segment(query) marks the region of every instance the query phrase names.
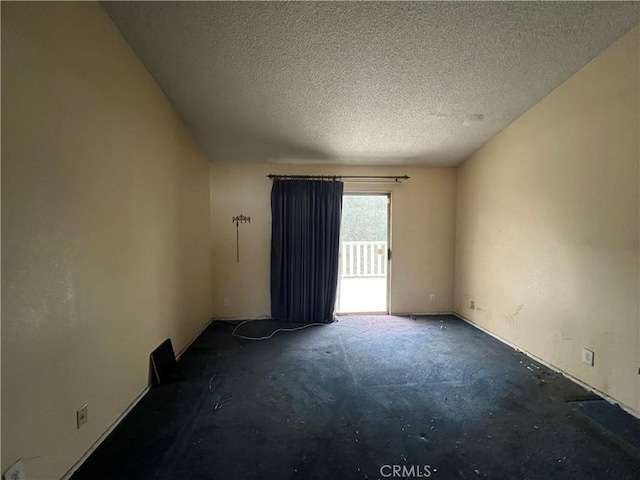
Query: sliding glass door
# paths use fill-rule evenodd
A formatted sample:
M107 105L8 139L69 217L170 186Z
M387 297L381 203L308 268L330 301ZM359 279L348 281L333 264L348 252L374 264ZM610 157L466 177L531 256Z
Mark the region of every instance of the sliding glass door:
M388 313L388 282L389 222L390 200L389 194L344 194L343 203L340 246L339 275L336 309L337 313Z

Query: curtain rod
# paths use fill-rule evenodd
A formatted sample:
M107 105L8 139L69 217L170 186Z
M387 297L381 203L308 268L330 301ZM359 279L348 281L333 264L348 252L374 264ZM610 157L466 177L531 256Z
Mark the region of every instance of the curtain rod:
M308 179L331 180L347 179L358 180L393 180L396 182L400 182L400 180L408 180L410 177L406 175L402 176L371 176L349 175L278 175L270 174L266 176L271 179L282 179L286 180L297 179Z

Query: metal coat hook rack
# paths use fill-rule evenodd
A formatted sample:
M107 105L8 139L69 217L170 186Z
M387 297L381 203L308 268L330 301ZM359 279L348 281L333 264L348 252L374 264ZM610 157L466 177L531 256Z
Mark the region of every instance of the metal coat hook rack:
M250 223L251 221L251 217L243 216L245 215L241 214L232 218L232 222L236 224L236 229L237 263L239 263L240 256L239 255L239 224L242 223Z

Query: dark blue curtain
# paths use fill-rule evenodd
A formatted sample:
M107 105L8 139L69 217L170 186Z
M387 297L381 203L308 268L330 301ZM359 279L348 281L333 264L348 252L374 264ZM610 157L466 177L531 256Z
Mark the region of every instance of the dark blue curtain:
M343 189L343 183L338 181L308 180L274 180L271 195L272 219L271 268L271 311L274 319L300 323L332 322L337 290L339 245Z

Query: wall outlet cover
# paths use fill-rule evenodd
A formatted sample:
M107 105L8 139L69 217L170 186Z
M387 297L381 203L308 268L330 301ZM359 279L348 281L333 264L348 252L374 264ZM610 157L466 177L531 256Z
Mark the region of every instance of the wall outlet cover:
M582 350L582 361L590 366L594 366L594 352L588 349L584 348Z
M26 480L26 477L21 459L20 459L11 466L11 467L4 472L3 476L3 480Z
M79 429L80 427L88 422L88 406L89 405L85 404L77 411L77 428Z

